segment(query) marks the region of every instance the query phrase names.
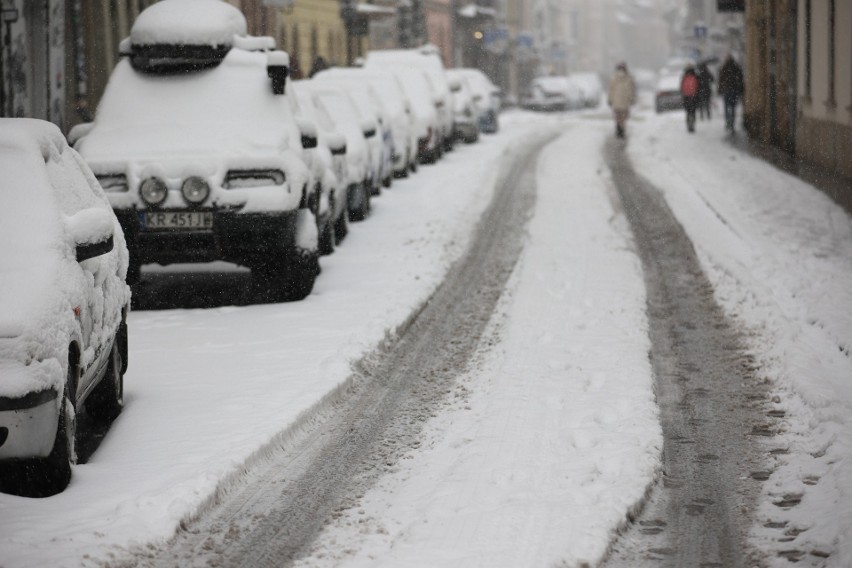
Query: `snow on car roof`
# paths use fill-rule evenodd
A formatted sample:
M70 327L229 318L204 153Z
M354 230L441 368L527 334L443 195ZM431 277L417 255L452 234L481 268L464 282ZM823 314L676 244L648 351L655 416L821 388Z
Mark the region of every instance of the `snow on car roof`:
M667 74L660 77L657 84L657 91L680 91L680 82L681 78L680 75L671 74Z
M234 35L243 36L247 34L247 26L245 18L240 10L221 0L163 0L152 5L140 13L133 25L130 36L132 45L174 44L191 45L228 46L232 44Z

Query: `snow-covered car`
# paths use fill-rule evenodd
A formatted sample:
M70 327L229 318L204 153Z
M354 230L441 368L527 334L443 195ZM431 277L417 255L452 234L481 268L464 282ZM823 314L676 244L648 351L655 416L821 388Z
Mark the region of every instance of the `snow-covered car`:
M680 89L681 78L679 74L671 73L659 76L654 93L655 107L656 112L660 113L667 110L677 110L683 108L683 100Z
M579 108L582 104L582 94L579 87L566 76L548 76L546 77L537 77L531 82L528 96L523 99L522 106L533 110L546 111L561 111Z
M394 142L390 120L380 100L372 87L364 81L354 81L350 79L338 78L323 72L315 75L311 80L324 86L339 90L347 94L351 99L362 120L376 124L376 135L369 139L373 161L373 167L375 172L373 194L378 194L380 184L386 187L391 187L393 176L393 164Z
M416 141L411 113L411 105L398 80L392 73L368 71L362 68L344 68L334 67L315 74L314 79L332 79L344 85L365 85L369 90L371 99L382 113L382 119L390 133L390 139L392 143L391 164L394 177L406 177L416 159L415 151Z
M417 142L416 146L417 162L422 163L434 163L443 153L442 123L435 103L436 99L432 85L424 72L418 69L393 68L389 71L396 77L404 92L411 104L411 114L413 118L415 136Z
M127 365L127 318L131 291L125 282L128 254L121 228L103 192L85 162L68 145L56 125L33 119L0 119L0 288L0 487L3 491L32 496L55 494L67 487L75 458L76 416L84 409L94 420L108 423L120 413L123 403L123 378Z
M294 92L300 106L307 116L311 117L317 124L320 138L339 135L345 139L345 168L340 175L344 178L347 191L347 208L350 221L363 221L369 215L372 181L372 166L371 149L368 143L368 138L376 135L375 125L366 124L361 121L350 97L336 89L329 89L312 80L291 81L291 88Z
M274 300L301 299L309 294L319 271L317 221L310 205L320 202L312 193L316 188L305 152L316 145L315 128L302 131L286 100L289 57L285 52L275 51L273 39L246 36L246 20L238 9L224 2L189 0L163 0L144 10L135 21L129 37L121 43L122 57L111 74L94 122L71 131L70 137L99 179L125 232L131 257L130 281L137 280L142 263L208 262L219 259L250 267L255 284L264 297Z
M581 72L579 73L574 73L569 76L570 80L579 87L584 107L589 107L594 108L600 105L603 93L603 87L599 75L594 72Z
M484 133L494 133L499 129L498 118L501 104L500 97L500 91L481 70L473 68L460 68L447 71L450 76L457 75L465 78L473 94L473 98L479 115L480 131Z
M448 74L451 90L453 94L453 106L454 121L453 130L455 139L469 143L478 141L480 131L479 124L479 117L476 109L472 92L464 76L454 75L450 69Z
M425 73L431 86L433 101L439 118L440 132L444 150L450 150L453 146L453 111L452 94L442 61L435 45L426 45L415 49L398 49L376 50L368 52L365 60L364 67L370 70L406 70L419 69Z

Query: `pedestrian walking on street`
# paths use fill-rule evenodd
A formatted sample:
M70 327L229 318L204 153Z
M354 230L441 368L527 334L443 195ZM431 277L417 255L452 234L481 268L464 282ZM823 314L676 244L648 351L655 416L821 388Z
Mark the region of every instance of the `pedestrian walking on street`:
M697 76L699 81L698 102L699 119L704 120L711 120L712 92L712 86L714 79L705 62L698 66Z
M695 132L696 111L699 97L699 79L692 64L688 64L685 69L681 81L681 93L683 101L683 105L686 112L686 122L688 132Z
M616 66L616 71L609 84L608 97L608 104L613 109L616 125L616 136L619 138L624 138L626 121L629 116L630 107L636 102L636 90L634 81L627 69L626 63L622 62Z
M719 71L718 84L718 92L724 99L726 128L732 135L735 131L736 106L744 93L744 79L742 69L730 53L729 53Z

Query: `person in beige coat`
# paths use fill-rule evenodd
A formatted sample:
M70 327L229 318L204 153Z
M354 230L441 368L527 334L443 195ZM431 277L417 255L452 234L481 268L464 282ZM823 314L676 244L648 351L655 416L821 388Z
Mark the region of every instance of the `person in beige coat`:
M608 99L608 104L613 110L616 123L616 136L623 139L625 135L625 125L626 121L629 116L629 110L636 100L636 90L634 81L632 77L628 72L626 63L622 62L616 66L616 71L609 84Z

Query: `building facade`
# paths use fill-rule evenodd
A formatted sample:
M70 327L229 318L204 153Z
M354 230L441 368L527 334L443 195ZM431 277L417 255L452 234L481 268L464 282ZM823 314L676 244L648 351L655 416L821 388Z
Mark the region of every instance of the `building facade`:
M852 20L852 3L838 0L766 0L766 2L746 2L746 88L744 122L750 137L770 145L779 147L799 159L846 178L852 179L852 37L849 33L849 24Z

